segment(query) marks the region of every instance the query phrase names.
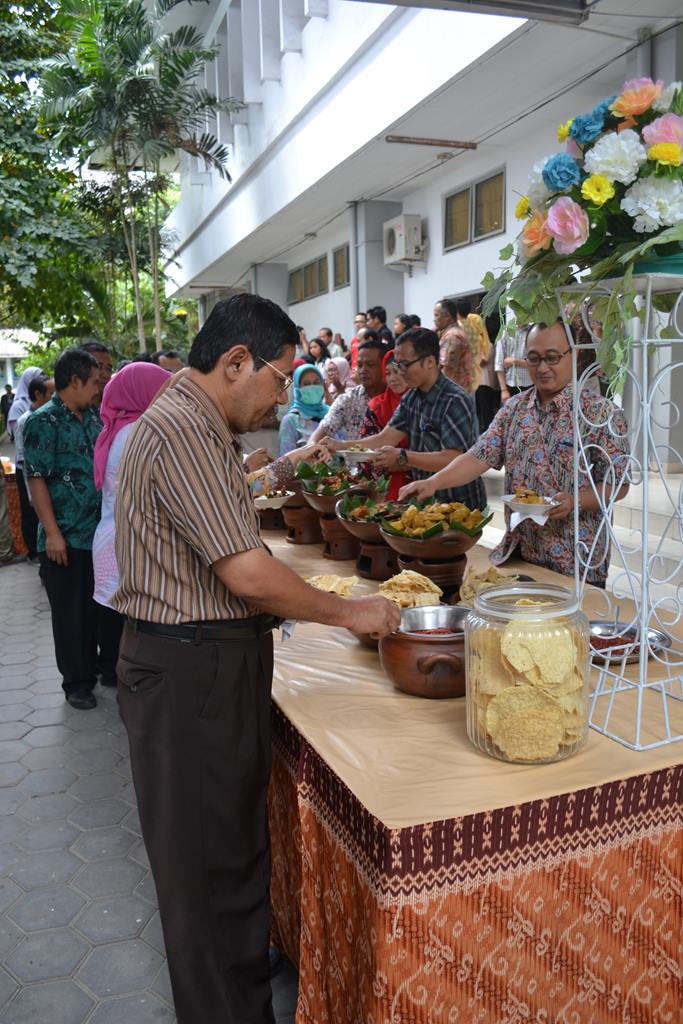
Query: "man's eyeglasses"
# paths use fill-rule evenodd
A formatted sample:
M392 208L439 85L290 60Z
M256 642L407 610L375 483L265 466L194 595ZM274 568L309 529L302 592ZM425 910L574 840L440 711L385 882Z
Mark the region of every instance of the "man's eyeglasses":
M422 361L427 357L419 357L409 361L394 360L393 365L401 374L405 374L410 367L415 364Z
M561 353L553 350L549 351L543 356L533 352L528 354L525 358L526 364L533 367L537 367L543 362L550 366L557 365L565 355L569 353L572 349L568 349Z
M261 357L258 357L260 362L271 369L281 381L280 388L281 392L285 392L292 386L293 382L292 378L284 374L276 367Z

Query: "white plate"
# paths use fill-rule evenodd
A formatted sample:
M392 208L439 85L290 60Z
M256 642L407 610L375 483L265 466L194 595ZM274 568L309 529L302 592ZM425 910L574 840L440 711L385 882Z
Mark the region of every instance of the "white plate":
M379 451L369 449L361 451L353 449L338 449L335 454L343 457L348 464L355 464L372 461L381 454Z
M284 495L280 495L271 497L265 495L254 498L254 504L257 509L278 509L284 506L294 494L294 492L288 492Z
M545 500L543 503L531 504L515 500L515 494L502 495L503 502L509 506L512 511L524 514L532 514L543 515L547 513L559 503L554 501L548 496L544 496Z

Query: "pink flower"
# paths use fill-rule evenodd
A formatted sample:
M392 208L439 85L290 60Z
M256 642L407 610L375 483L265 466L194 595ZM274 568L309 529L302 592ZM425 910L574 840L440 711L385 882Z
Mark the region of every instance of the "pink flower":
M588 216L581 206L568 197L564 196L558 199L549 209L547 220L547 230L553 238L555 243L555 249L559 254L568 255L572 253L582 246L588 238L590 226Z
M571 137L567 139L565 146L565 152L570 156L575 159L581 160L583 157L583 151Z
M661 143L675 143L683 147L683 117L672 113L666 113L643 128L642 135L648 147Z

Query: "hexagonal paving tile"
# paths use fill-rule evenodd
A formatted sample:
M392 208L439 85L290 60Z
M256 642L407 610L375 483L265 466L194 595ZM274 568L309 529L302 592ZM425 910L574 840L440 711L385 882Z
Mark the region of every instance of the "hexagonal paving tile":
M0 815L13 815L25 799L25 793L16 785L15 787L7 787L0 789Z
M155 911L153 915L141 933L141 937L159 952L163 954L165 951L165 947L159 911Z
M31 710L27 703L14 703L12 704L0 706L0 722L19 721L28 715Z
M0 675L0 690L19 690L27 688L33 680L26 672L13 673L10 671L3 671Z
M19 814L31 823L43 820L52 820L66 817L78 807L78 802L72 797L64 793L58 793L46 796L28 797L19 809Z
M110 770L119 764L122 759L122 755L118 750L108 749L95 750L80 752L70 752L67 763L70 768L77 773L85 775L94 772Z
M145 876L135 890L135 894L140 896L150 902L155 908L159 905L154 881L150 870Z
M155 910L150 904L134 896L117 896L104 899L91 900L72 924L93 943L109 942L120 939L137 938Z
M13 690L0 690L0 706L21 703L26 692L22 689L15 689Z
M81 869L73 881L74 886L91 897L118 894L130 894L145 873L145 868L126 858L115 858L113 859L91 862Z
M71 845L70 849L84 859L88 861L100 861L105 858L118 857L124 857L136 841L136 837L130 832L119 827L107 829L97 829L80 834L80 838Z
M130 850L128 856L135 861L143 866L144 868L149 869L150 866L148 854L146 848L142 839L138 839L135 844Z
M150 989L158 996L172 1009L174 1004L170 977L166 961L164 961Z
M0 723L0 742L8 740L13 740L20 739L26 735L32 727L24 721L9 721L11 722Z
M18 761L0 765L0 787L14 786L21 782L27 774L27 769Z
M138 811L137 812L137 807L129 811L122 823L123 826L133 832L139 837L141 836L141 829Z
M43 727L64 724L66 719L66 709L68 706L61 698L58 705L38 708L31 713L25 720L31 727Z
M26 831L27 825L23 819L15 815L11 816L0 816L0 843L16 841L15 840Z
M123 777L107 772L88 775L77 779L71 786L69 790L70 794L83 801L92 801L110 797L120 796L126 785Z
M21 894L23 892L17 884L8 878L0 879L0 912L5 911L12 906Z
M23 982L39 981L70 976L82 961L91 948L90 944L69 928L51 929L30 936L16 946L6 961L8 967Z
M5 957L9 951L23 935L20 931L5 915L0 915L0 957Z
M50 850L65 849L81 834L79 830L68 822L61 819L51 821L42 822L29 828L21 835L15 839L15 843L23 850L27 852L34 852L44 850Z
M21 858L22 854L18 847L11 844L2 844L0 847L0 875L6 875L11 869Z
M55 692L40 694L35 694L30 697L27 702L33 709L65 708L67 707L64 696L63 691Z
M42 984L34 984L23 988L15 998L3 1009L3 1024L38 1024L38 1022L49 1022L49 1024L82 1024L90 1013L95 1001L70 979Z
M77 709L69 709L68 722L70 728L76 731L85 730L101 730L109 731L113 721L111 714L106 708L98 704L98 708L89 710L87 716ZM95 696L99 696L100 691L98 690Z
M36 890L25 895L7 912L11 920L25 931L30 932L53 927L62 927L68 925L85 903L82 897L66 886L49 889Z
M121 749L123 753L128 750L127 740L123 747L123 738L108 730L101 729L94 732L86 731L77 731L72 733L67 742L73 752L77 751L82 752L88 750L109 748L110 749Z
M97 995L102 997L134 992L148 987L154 979L163 961L161 956L142 940L134 939L95 947L77 973L78 979Z
M112 798L98 801L83 803L69 815L69 820L83 829L97 828L119 824L129 810L128 805L117 799Z
M25 742L32 747L42 747L55 746L64 743L73 735L73 731L66 725L57 725L38 727L34 728L26 737Z
M11 977L3 968L0 968L0 1006L4 1005L11 997L16 992L17 988L16 982ZM4 1022L7 1018L3 1015L2 1019Z
M31 770L41 770L51 768L66 766L69 756L68 748L64 746L54 746L50 747L32 749L29 753L25 753L21 760L24 765Z
M150 1024L174 1024L175 1016L164 1004L153 995L142 993L137 995L106 1000L102 1002L90 1019L89 1024Z
M4 742L0 745L0 762L14 762L21 759L31 748L26 744L24 740L12 740Z
M31 889L44 888L61 884L68 882L82 866L81 859L65 850L51 850L29 854L25 854L20 862L11 869L10 876L25 889Z
M32 772L23 782L20 787L27 796L43 796L66 792L66 791L78 777L73 771L65 768L56 768Z

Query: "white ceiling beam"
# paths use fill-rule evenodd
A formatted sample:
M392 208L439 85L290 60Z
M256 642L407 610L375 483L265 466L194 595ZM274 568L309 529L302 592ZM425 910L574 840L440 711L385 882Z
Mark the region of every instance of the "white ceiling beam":
M262 81L279 81L281 76L280 61L281 57L280 40L280 5L279 0L258 0L259 7L260 41L260 71Z
M309 18L316 17L328 18L329 8L328 0L305 0L304 5L304 15Z
M279 0L280 12L280 48L282 53L293 52L301 52L302 46L302 33L307 19L304 13L304 0Z

